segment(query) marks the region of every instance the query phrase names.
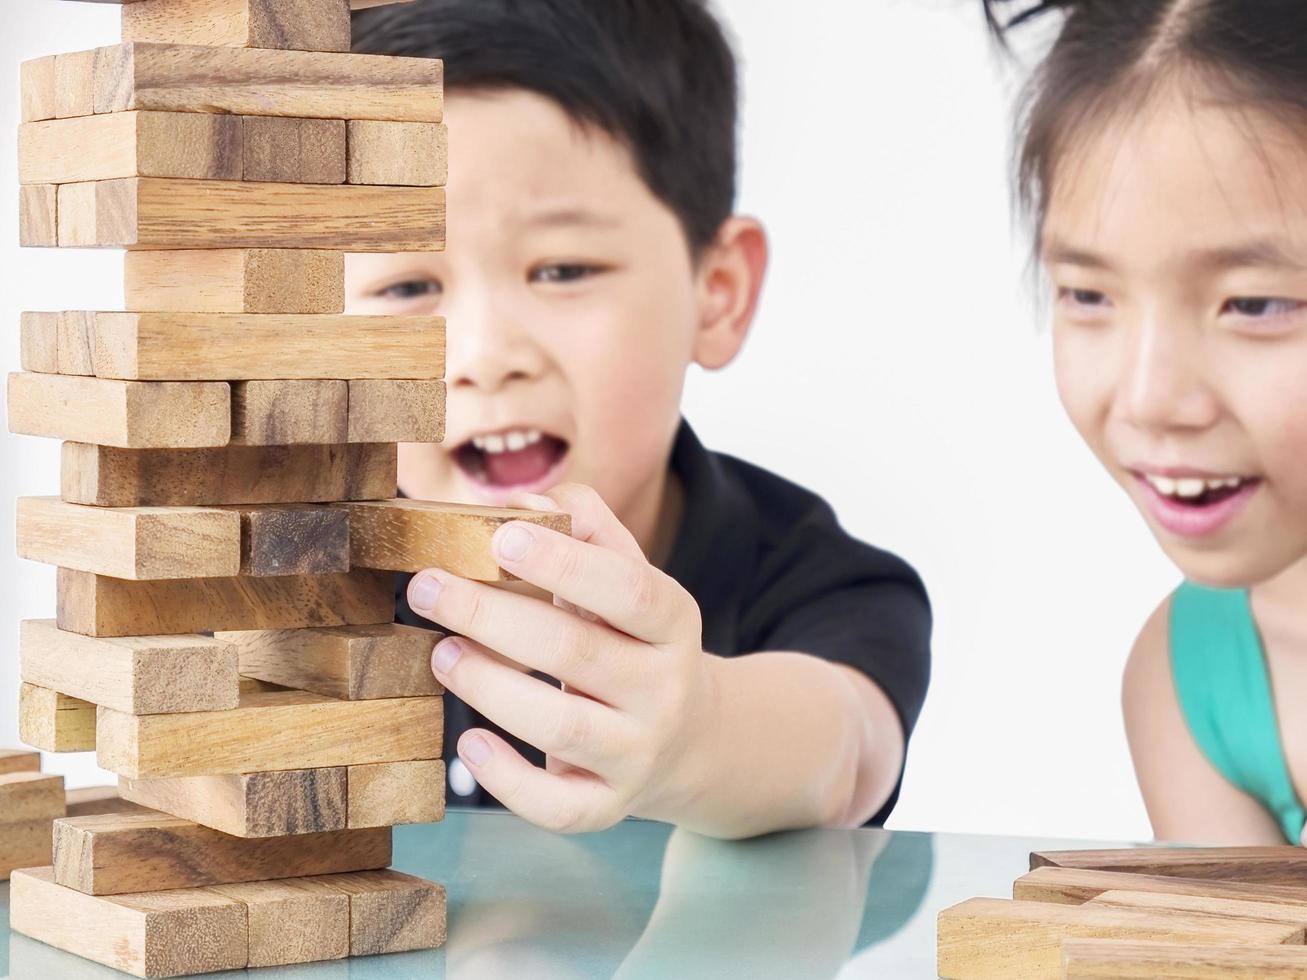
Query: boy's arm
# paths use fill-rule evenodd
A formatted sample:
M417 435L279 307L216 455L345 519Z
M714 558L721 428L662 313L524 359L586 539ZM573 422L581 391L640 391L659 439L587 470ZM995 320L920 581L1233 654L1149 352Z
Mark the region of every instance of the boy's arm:
M902 763L903 735L896 711L877 686L852 669L798 653L763 653L727 659L704 654L699 609L684 588L647 562L636 543L592 490L569 486L554 491L554 499L573 516L573 539L529 525L505 525L494 538L498 558L506 570L560 597L556 606L432 570L414 578L408 593L414 609L462 636L439 643L432 658L436 674L454 693L502 727L547 753L547 769L534 768L497 735L481 730L464 733L458 751L483 787L512 810L542 826L568 831L599 829L631 814L662 819L714 836L740 837L793 827L858 824L876 812L895 786ZM492 652L564 682L561 690L499 662Z

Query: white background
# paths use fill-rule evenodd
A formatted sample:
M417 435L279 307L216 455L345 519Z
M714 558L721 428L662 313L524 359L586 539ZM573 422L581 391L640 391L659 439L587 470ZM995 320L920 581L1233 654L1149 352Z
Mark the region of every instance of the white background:
M903 798L891 827L1108 839L1143 839L1149 832L1133 781L1120 720L1118 678L1135 630L1177 579L1121 493L1109 483L1064 419L1052 384L1049 344L1027 270L1028 241L1011 220L1008 189L1009 113L1016 79L983 35L978 0L718 0L743 60L742 209L763 217L772 233L774 261L761 315L743 359L722 374L692 376L685 411L709 445L764 465L829 497L852 533L906 555L926 578L936 609L934 685L911 750ZM114 42L118 7L51 0L6 4L0 51L0 255L4 370L17 370L19 310L120 307L119 254L17 249L14 144L20 59ZM12 520L0 526L0 744L16 744L17 620L54 615L53 571L13 559ZM12 516L15 495L58 492L57 443L3 434L0 438L0 513ZM88 757L47 757L47 769L68 773L73 785L105 780Z

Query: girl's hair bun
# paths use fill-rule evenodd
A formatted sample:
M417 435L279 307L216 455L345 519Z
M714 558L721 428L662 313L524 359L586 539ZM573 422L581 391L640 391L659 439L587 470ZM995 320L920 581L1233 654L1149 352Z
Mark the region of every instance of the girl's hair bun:
M1083 5L1084 0L1006 0L983 0L983 4L986 20L992 31L1001 41L1005 41L1009 31L1044 15L1059 11L1069 13L1076 7Z

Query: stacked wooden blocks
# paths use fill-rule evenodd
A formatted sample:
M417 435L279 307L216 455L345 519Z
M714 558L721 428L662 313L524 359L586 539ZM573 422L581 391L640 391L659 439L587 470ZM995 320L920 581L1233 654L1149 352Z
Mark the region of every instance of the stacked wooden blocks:
M976 898L941 912L938 922L938 972L946 980L1009 980L1046 978L1155 980L1161 978L1260 980L1307 977L1307 850L1291 847L1254 848L1156 848L1032 853L1030 873L1015 881L1012 900Z
M561 517L396 499L396 442L440 441L444 432L443 321L435 316L384 317L343 315L343 253L443 248L445 151L440 62L349 54L349 0L123 0L124 44L24 63L19 144L23 244L125 248L126 312L32 312L22 317L22 372L9 377L10 430L63 440L61 495L18 502L19 555L58 566L57 619L22 623L20 729L25 742L49 751L93 750L138 810L57 819L36 868L12 874L11 925L18 932L140 976L167 976L433 947L444 939L444 890L390 869L392 825L440 820L444 811L441 691L428 669L434 634L394 624L394 572L439 566L473 579L501 580L489 539L506 519L527 519L566 531Z

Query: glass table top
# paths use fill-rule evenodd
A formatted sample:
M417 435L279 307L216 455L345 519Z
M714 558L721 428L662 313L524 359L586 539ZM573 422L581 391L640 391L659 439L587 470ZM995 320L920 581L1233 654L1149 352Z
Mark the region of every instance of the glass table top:
M214 975L321 980L426 977L465 980L559 978L904 978L935 977L935 917L941 909L976 895L1010 897L1011 882L1026 870L1031 849L1113 846L1083 842L859 830L795 832L735 843L707 839L655 823L629 820L605 832L575 837L554 836L503 812L452 809L442 824L395 828L394 868L443 883L449 893L449 936L446 949ZM0 885L0 975L20 980L104 980L125 975L8 932L8 884Z

